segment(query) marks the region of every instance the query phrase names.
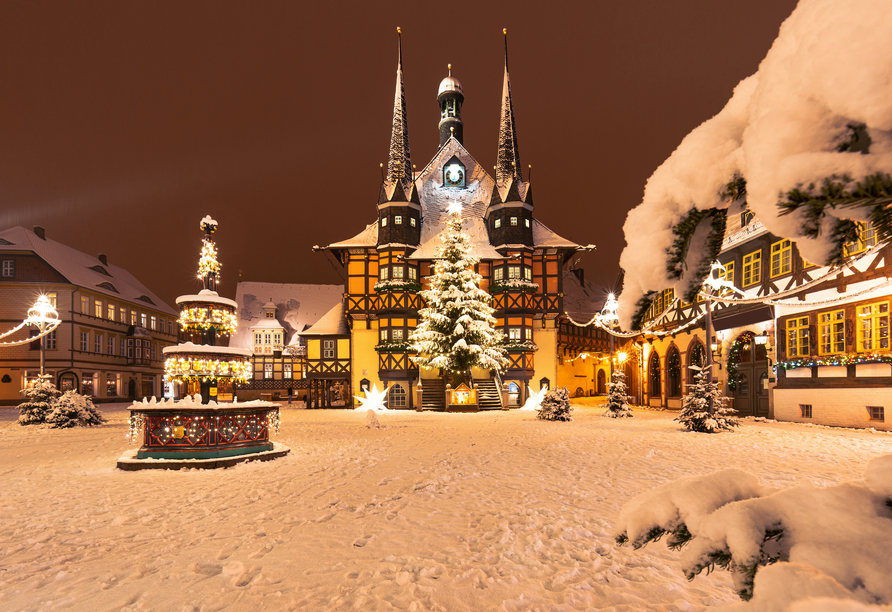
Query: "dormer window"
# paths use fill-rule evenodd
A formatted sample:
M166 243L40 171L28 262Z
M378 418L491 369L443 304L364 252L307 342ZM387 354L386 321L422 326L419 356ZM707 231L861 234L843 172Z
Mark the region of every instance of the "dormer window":
M496 218L494 222L494 228L497 229L501 227L501 219Z
M445 165L443 171L443 185L449 187L460 187L462 188L466 186L466 171L464 166L460 161L457 156L453 156Z
M517 217L512 216L511 218L510 216L510 225L512 226L516 226L517 224Z
M528 229L531 226L530 219L526 218L528 219L525 219L525 225Z
M397 214L394 218L394 224L397 225L401 225L402 223L402 216L398 215Z
M384 216L381 220L381 227L385 227L387 224L387 218L385 217Z
M274 317L274 313L271 311L267 311L266 314L266 318L271 319L275 318Z
M410 223L411 227L416 227L416 220L414 217L410 217Z

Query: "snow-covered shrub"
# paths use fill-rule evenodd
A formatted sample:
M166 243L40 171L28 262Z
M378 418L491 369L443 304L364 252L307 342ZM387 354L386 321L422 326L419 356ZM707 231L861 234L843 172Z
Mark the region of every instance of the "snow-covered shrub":
M723 396L719 387L719 383L707 381L708 370L693 366L689 367L696 371L694 385L689 388L690 393L684 396L682 402L682 411L675 420L681 422L687 431L714 433L731 429L739 425L738 419L733 416L737 412L728 406L729 398ZM709 413L709 399L713 400L713 414Z
M51 412L47 415L46 422L57 428L67 428L81 426L89 426L100 425L105 421L93 404L90 398L73 391L67 391L53 403Z
M21 425L37 424L46 422L47 417L52 409L52 403L59 397L60 392L51 381L51 376L39 376L32 385L21 391L25 398L25 402L19 405L20 415L18 421Z
M569 395L567 387L559 387L552 391L547 393L541 404L537 417L539 419L554 421L568 421L572 420L572 410L569 399Z
M633 417L632 411L628 404L629 398L625 381L625 376L623 372L615 371L612 378L612 382L608 383L608 403L601 406L607 408L604 416L614 418Z
M786 610L794 599L829 597L867 603L892 604L892 556L888 552L892 547L892 454L874 459L867 466L864 482L851 482L823 488L805 484L777 491L763 487L754 476L736 469L727 469L703 476L686 477L635 497L622 509L617 526L617 542L639 548L669 533L668 547L677 550L688 545L681 556L682 570L689 579L716 566L730 570L739 596L751 604L739 604L731 609L749 612L757 610ZM770 571L761 568L772 564Z

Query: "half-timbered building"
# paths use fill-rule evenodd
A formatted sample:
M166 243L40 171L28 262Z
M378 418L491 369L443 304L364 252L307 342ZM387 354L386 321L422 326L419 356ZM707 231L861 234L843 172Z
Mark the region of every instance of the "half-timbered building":
M442 383L436 371L419 371L407 338L418 323L418 310L425 305L419 292L427 286L451 204L461 204L463 225L480 260L475 269L483 277L482 288L491 292L499 329L505 336L510 366L501 373L474 371L474 379L484 397L502 402L497 383L516 391L511 400L521 403L528 384L537 390L540 384L593 388L595 358L582 371L587 382L579 383L569 364L564 368L561 354L574 357L578 352L606 350L606 337L588 338L586 342L573 342L560 332L567 292L582 293L589 303L576 307L591 316L597 308L594 288L566 270L572 255L587 248L557 235L535 218L533 192L528 177L524 179L519 154L507 60L504 72L495 174L490 174L463 145L462 109L465 99L462 85L451 73L441 81L436 100L440 111L438 152L419 170L411 163L401 60L397 72L391 140L386 172L377 201L377 218L353 237L323 247L346 272L342 315L344 328L333 339L348 331L352 349L347 368L353 390L369 384L390 388L388 396L390 407L414 407L423 388L423 406L443 409Z

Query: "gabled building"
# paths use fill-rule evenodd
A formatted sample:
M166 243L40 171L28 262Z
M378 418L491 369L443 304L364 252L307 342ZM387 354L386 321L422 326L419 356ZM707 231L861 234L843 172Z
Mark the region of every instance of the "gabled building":
M479 262L475 269L484 279L482 287L492 293L498 326L506 338L510 363L501 380L520 390L516 401L522 401L526 385L538 389L541 384L579 386L574 373L569 381L559 356L562 349L558 331L564 316L564 297L570 285L585 286L579 277L565 272L572 255L587 248L557 235L536 219L532 187L522 172L506 54L501 103L501 117L494 174L490 174L464 146L462 112L465 99L463 88L451 69L437 90L439 151L419 170L411 162L401 56L397 69L391 140L386 173L379 191L376 219L353 237L323 247L347 273L341 315L343 324L331 340L339 340L347 329L351 344L349 382L356 392L365 384L390 387L391 406L414 406L414 393L420 383L426 390L424 404L431 408L443 408L437 371L419 371L408 345L408 336L418 323L418 311L424 304L418 292L426 285L447 219L447 207L458 202L462 209L463 228L471 237ZM496 383L491 372L474 372L475 382L488 388ZM588 367L584 377L593 382L595 369ZM606 335L597 347L606 350ZM596 307L593 300L588 309L593 314Z
M110 262L105 255L89 255L47 238L44 228L35 225L34 232L18 226L0 232L0 316L3 332L20 324L39 294L48 295L63 323L44 339L46 361L45 369L60 390L75 390L99 401L121 401L164 395L162 347L176 344L178 336L177 313L128 272ZM27 345L0 348L0 404L15 405L21 402L20 390L39 374L40 340Z

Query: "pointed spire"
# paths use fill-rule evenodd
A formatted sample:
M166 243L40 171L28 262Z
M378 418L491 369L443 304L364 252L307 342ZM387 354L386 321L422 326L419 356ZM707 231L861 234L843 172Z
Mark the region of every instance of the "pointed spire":
M507 29L503 29L505 40L505 65L503 85L501 114L496 172L496 181L500 184L505 184L513 179L522 180L522 176L517 139L508 67Z
M398 65L393 116L392 131L387 169L386 182L392 186L396 181L412 182L413 176L410 154L408 128L402 67L401 46L401 29L397 27L398 37Z

